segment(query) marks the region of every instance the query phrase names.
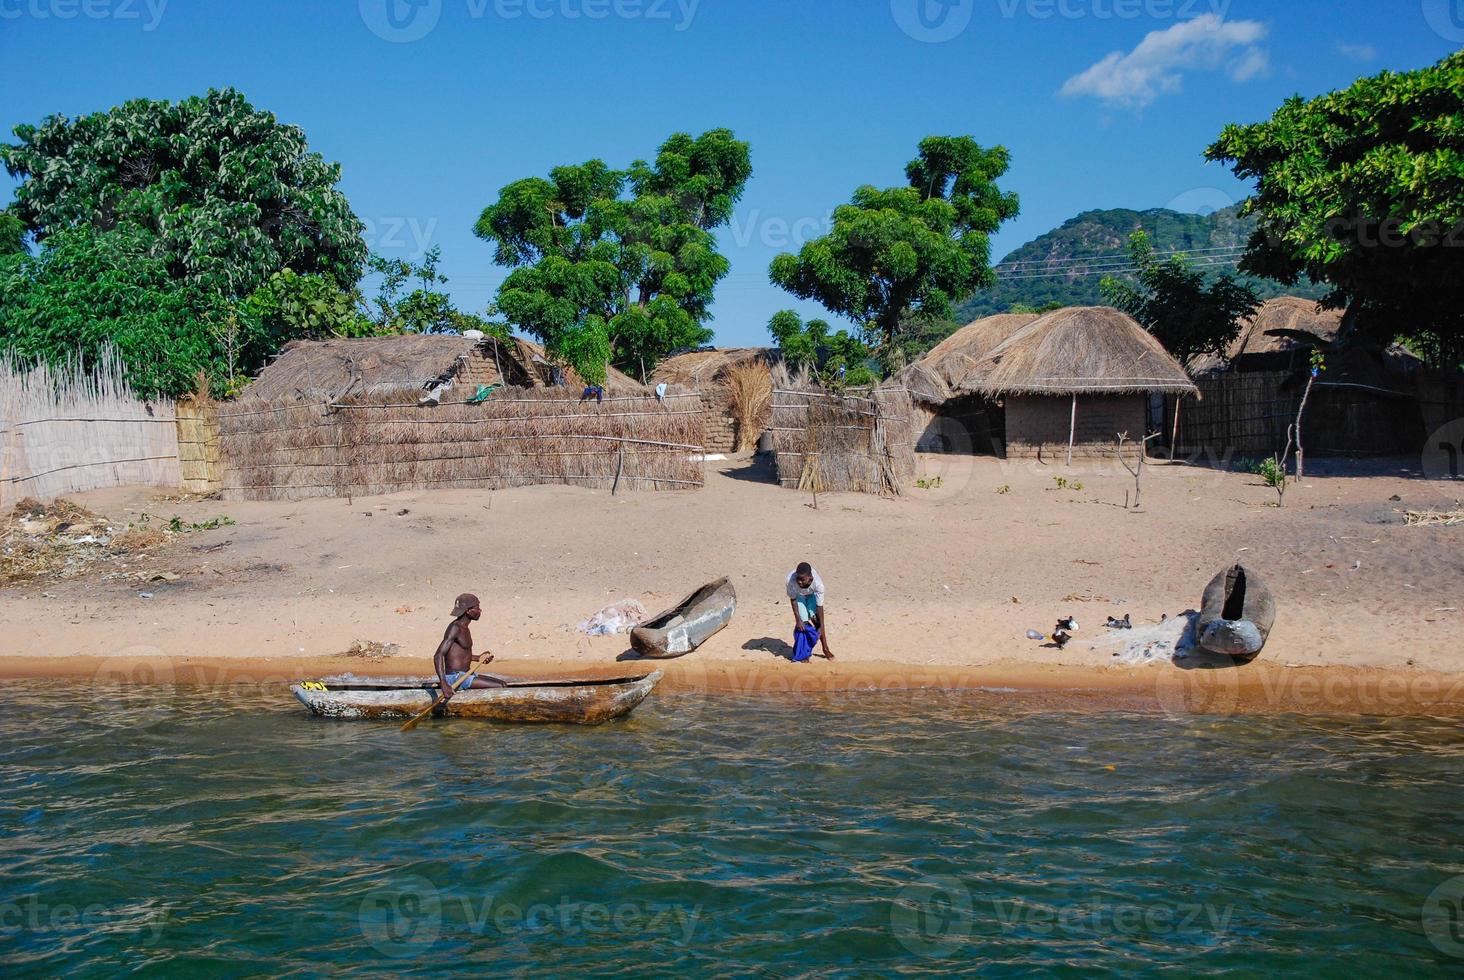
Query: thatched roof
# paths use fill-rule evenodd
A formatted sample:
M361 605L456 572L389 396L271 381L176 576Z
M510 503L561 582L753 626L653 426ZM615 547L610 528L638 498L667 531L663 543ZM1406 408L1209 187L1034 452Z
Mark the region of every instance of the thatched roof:
M898 378L918 401L939 404L952 398L979 392L981 362L997 347L1018 331L1038 319L1038 314L1003 313L979 319L957 330L921 358L901 371Z
M501 383L524 387L542 387L551 383L553 366L540 346L519 337L505 343L494 338L475 339L452 335L403 334L381 337L289 342L279 357L262 369L245 393L249 397L274 401L293 398L312 400L416 390L445 375L467 384ZM621 392L641 391L642 387L626 375L611 368L606 390ZM584 384L574 371L562 368L565 384L572 387Z
M1284 296L1265 301L1242 327L1238 336L1227 348L1226 355L1231 361L1245 354L1285 352L1309 345L1299 338L1272 331L1308 334L1316 338L1324 347L1333 345L1337 340L1341 323L1341 311L1319 309L1316 301L1292 296Z
M670 357L660 363L648 379L651 385L662 383L684 386L688 388L699 388L722 382L726 371L731 367L751 362L771 363L778 357L775 350L768 348L721 348L708 350L692 351Z
M1197 389L1178 362L1137 321L1118 310L1106 307L1072 307L1045 314L1011 335L975 366L978 390L989 395L1016 394L1081 394L1167 392L1197 393Z

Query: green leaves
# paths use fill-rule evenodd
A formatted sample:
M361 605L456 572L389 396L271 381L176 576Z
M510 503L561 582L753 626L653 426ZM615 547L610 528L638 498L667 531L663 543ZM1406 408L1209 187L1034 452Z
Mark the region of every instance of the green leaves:
M625 171L612 170L601 160L554 168L547 179L527 178L505 186L475 224L475 235L495 245L495 263L515 268L500 286L496 305L511 323L542 340L551 353L565 360L589 380L603 379L609 362L639 375L675 349L705 344L712 332L704 326L716 283L726 276L730 263L718 252L712 231L728 220L751 172L749 149L728 130L712 130L697 138L679 132L663 143L654 162L636 161Z
M862 340L843 330L830 334L830 323L820 319L811 319L805 324L794 310L783 310L771 317L768 329L775 340L785 363L792 369L812 373L831 386L872 383L878 379L869 366L871 353Z
M1105 276L1101 286L1104 298L1139 321L1186 367L1205 354L1223 355L1239 332L1241 320L1251 315L1261 302L1253 290L1226 273L1209 282L1203 272L1192 268L1182 253L1158 262L1148 235L1140 230L1130 236L1130 255L1137 272L1137 283Z
M919 156L905 167L908 186L881 189L866 185L855 190L850 203L835 209L831 233L805 243L798 253L777 255L770 267L770 280L797 296L819 302L830 311L869 326L880 336L881 352L887 362L894 356L902 323L913 314L928 320L949 317L951 296L964 296L996 281L990 266L990 234L1019 211L1016 195L1003 192L994 183L1009 168L1009 154L1002 146L987 150L968 137L929 137L920 143Z
M1309 101L1292 97L1268 121L1248 126L1227 125L1206 156L1230 164L1239 177L1256 180L1257 192L1245 209L1261 221L1241 268L1290 283L1304 274L1333 288L1325 303L1346 310L1344 331L1380 345L1403 332L1452 368L1464 357L1464 239L1464 52L1459 52L1428 68L1408 73L1387 72Z

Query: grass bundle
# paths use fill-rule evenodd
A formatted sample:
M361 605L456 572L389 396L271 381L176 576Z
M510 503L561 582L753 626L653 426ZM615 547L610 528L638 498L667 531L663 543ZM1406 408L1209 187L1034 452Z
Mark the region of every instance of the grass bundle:
M908 391L896 385L845 393L832 392L804 384L790 384L774 388L771 421L777 474L781 486L813 492L846 491L899 496L916 471L913 444L914 409Z
M468 405L460 400L424 407L396 392L384 392L335 403L276 403L246 399L220 409L225 499L296 499L301 497L367 495L437 487L490 488L556 483L611 489L688 489L703 485L703 465L692 458L702 453L703 414L696 399L657 399L649 393L606 397L603 403L581 402L566 389L502 389L480 405ZM452 389L459 400L468 392Z
M728 402L731 413L737 424L737 441L733 451L742 452L752 449L768 424L771 415L773 388L772 378L765 364L753 361L732 365L725 371L725 382L728 392Z

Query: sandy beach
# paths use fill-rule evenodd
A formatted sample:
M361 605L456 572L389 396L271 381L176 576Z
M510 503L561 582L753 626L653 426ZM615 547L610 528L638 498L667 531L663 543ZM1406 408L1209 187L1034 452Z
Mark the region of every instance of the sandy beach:
M1141 510L1123 509L1134 479L1113 461L1061 466L925 455L921 478L940 484L891 499L845 494L810 496L772 486L764 462L747 457L708 463L707 487L698 492L619 494L552 485L500 491L418 491L381 497L265 503L183 499L140 488L88 492L71 499L114 521L231 518L235 524L173 537L166 546L64 579L39 579L0 590L1 676L95 677L119 682L271 683L342 670L365 674L425 673L456 593L474 590L485 600L477 642L498 654L493 669L517 675L637 673L625 636L587 637L574 627L609 602L634 597L654 613L712 577L731 575L740 601L732 625L688 657L665 663L668 690L769 694L791 691L987 688L1082 702L1199 710L1464 714L1464 647L1458 640L1464 528L1403 526L1401 510L1453 507L1458 488L1424 480L1405 463L1316 460L1279 510L1274 493L1249 474L1164 462L1146 468ZM1120 662L1103 620L1128 613L1139 628L1194 607L1210 576L1238 559L1262 574L1278 596L1279 616L1267 648L1253 665L1209 670L1202 657L1185 664ZM784 577L798 560L811 560L827 584L833 662L790 663ZM1048 632L1059 615L1074 615L1082 629L1064 651L1026 638L1027 629ZM347 654L357 642L383 645L372 653Z

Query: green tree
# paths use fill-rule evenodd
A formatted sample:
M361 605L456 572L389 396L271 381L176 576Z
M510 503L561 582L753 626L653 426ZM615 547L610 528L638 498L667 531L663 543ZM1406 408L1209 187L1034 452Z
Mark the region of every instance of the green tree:
M25 239L26 231L24 223L8 210L0 210L0 257L25 253L26 249Z
M875 383L879 378L869 367L871 352L861 339L845 330L831 332L830 323L821 319L812 319L804 323L795 311L783 310L773 315L768 328L775 341L785 363L792 369L811 373L827 383L860 385Z
M374 322L374 332L381 334L400 333L458 333L472 329L507 337L505 325L491 322L480 316L458 310L447 293L440 288L449 280L438 271L441 257L440 246L435 245L427 251L421 264L415 265L409 261L372 256L369 261L370 270L381 276L374 308L368 308L366 315ZM405 287L413 278L419 282L418 287L404 294Z
M1204 354L1223 355L1240 330L1241 320L1252 315L1261 302L1254 291L1227 272L1209 281L1204 272L1193 268L1183 253L1159 261L1147 233L1137 230L1130 238L1130 253L1137 282L1105 276L1100 287L1104 298L1142 323L1174 357L1187 367Z
M600 160L552 169L548 178L529 178L507 185L479 218L474 233L495 245L495 262L514 268L499 289L495 306L513 324L542 340L551 353L572 365L589 381L604 381L607 363L641 374L675 349L703 345L712 334L705 325L716 285L730 267L718 250L712 231L728 221L751 173L749 146L720 128L695 137L679 132L663 143L654 162L636 161L625 171L613 170Z
M339 289L334 281L320 275L298 275L290 268L276 273L242 303L240 309L243 320L254 326L254 340L244 361L253 365L263 362L264 357L295 339L325 339L333 337L369 336L378 332L375 324L359 310L355 293Z
M1331 288L1323 303L1344 310L1343 335L1381 344L1404 332L1446 364L1456 367L1464 357L1464 248L1464 108L1464 52L1456 52L1433 66L1412 72L1385 72L1315 99L1290 98L1264 123L1227 126L1205 156L1231 165L1238 177L1255 180L1257 191L1244 210L1260 218L1241 269L1292 284L1303 274Z
M104 232L83 225L53 232L37 255L15 255L0 261L0 350L17 359L59 362L79 354L85 362L95 362L107 344L117 348L134 389L144 397L175 396L192 391L199 370L217 375L219 366L213 324L223 323L230 312L221 298L176 284L165 262L154 254L152 237L135 228L119 228Z
M145 235L148 249L173 279L224 298L241 300L282 269L329 278L344 290L356 284L366 255L361 224L337 187L342 171L308 149L305 132L253 107L240 93L228 88L178 102L139 100L73 120L58 115L14 129L18 142L0 145L0 159L19 182L10 210L40 242L68 228L129 229Z
M990 237L1002 222L1018 214L1018 196L1000 190L995 181L1009 169L1009 155L1005 147L984 148L968 137L930 137L920 142L918 157L906 166L908 186L879 189L866 185L855 191L851 203L835 209L831 233L805 243L797 254L783 253L770 266L770 280L798 297L815 300L831 311L865 325L880 341L879 355L889 367L897 367L900 328L913 314L928 320L950 318L952 301L996 282L990 263Z

